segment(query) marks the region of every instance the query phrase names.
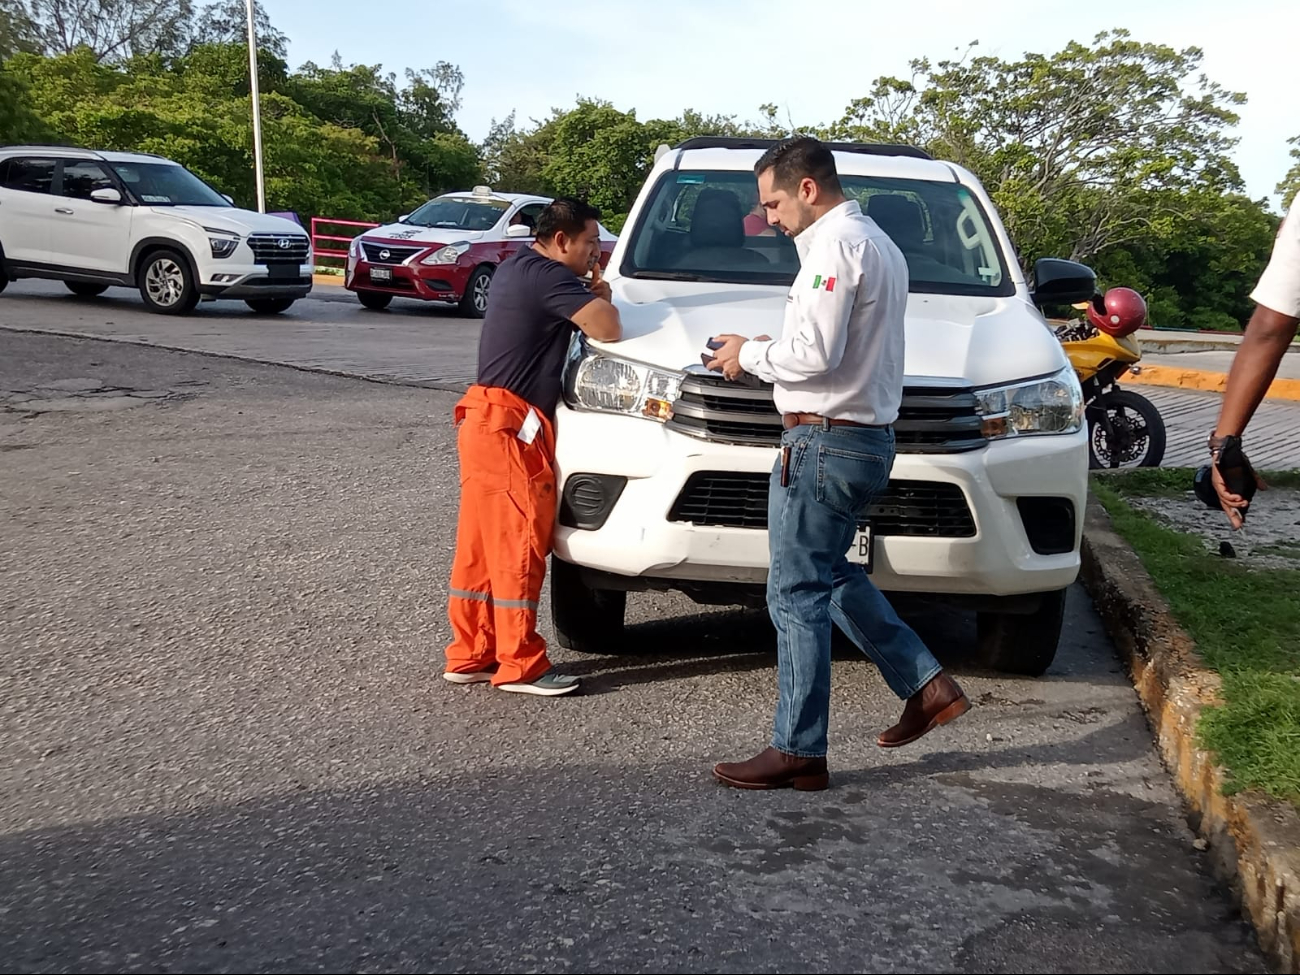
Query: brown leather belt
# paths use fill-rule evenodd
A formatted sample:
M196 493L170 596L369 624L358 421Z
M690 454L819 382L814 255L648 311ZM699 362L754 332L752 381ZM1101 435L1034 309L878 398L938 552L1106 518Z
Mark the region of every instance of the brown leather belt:
M829 418L813 413L784 413L783 418L783 427L788 430L800 425L833 426L851 426L872 429L886 429L888 425L884 424L867 424L844 419Z

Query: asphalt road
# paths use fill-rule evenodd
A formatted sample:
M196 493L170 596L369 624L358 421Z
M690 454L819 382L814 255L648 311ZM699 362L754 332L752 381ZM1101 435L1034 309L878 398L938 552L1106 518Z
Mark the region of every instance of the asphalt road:
M204 302L193 316L175 318L149 314L133 291L115 288L95 299L76 298L57 282L23 281L9 287L0 298L0 326L106 338L161 347L208 352L245 359L439 389L464 390L475 375L479 322L459 317L454 307L397 298L383 313L363 309L352 294L337 285L317 285L310 296L280 316L262 316L252 313L243 302ZM1203 462L1205 437L1216 421L1220 395L1146 386L1132 387L1155 402L1166 423L1168 440L1164 466L1198 466ZM1251 459L1262 468L1300 467L1300 403L1264 402L1251 424ZM1179 361L1179 355L1161 361Z
M33 972L1266 972L1252 936L1194 844L1133 693L1084 595L1073 591L1065 640L1054 668L1039 681L980 673L964 661L972 621L919 603L907 612L977 703L969 715L904 750L880 751L873 738L900 710L871 664L842 650L833 664L832 787L827 793L748 793L718 787L707 774L714 761L746 757L766 741L774 698L773 637L761 614L698 609L678 597L633 596L627 652L603 658L556 652L557 664L586 678L584 695L544 701L439 680L456 503L450 394L129 346L0 331L0 821L0 967ZM419 315L430 330L460 323Z

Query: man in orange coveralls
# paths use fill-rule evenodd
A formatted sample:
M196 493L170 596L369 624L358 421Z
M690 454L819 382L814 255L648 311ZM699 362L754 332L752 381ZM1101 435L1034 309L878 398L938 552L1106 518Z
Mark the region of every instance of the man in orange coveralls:
M553 673L543 638L536 632L536 617L557 510L553 422L567 350L576 327L598 341L618 341L622 335L621 319L600 271L599 211L577 200L559 199L546 206L536 221L536 241L505 260L494 274L479 344L477 381L456 406L461 492L457 545L450 583L449 614L453 632L444 679L459 684L490 682L500 690L547 696L565 695L579 688L578 678ZM591 271L590 284L581 278Z

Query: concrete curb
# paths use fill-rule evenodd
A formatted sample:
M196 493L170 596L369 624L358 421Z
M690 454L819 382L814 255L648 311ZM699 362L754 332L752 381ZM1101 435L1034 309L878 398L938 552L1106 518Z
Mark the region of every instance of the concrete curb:
M1121 379L1124 384L1160 386L1207 391L1222 393L1226 387L1228 374L1151 364L1141 366L1138 374L1127 374ZM1300 379L1275 379L1266 392L1266 400L1300 401Z
M1203 667L1192 640L1177 622L1135 553L1113 529L1108 513L1094 497L1089 497L1082 551L1082 580L1127 666L1164 760L1188 806L1190 824L1207 842L1216 872L1229 883L1258 934L1261 946L1278 972L1300 974L1300 817L1294 807L1256 794L1222 795L1223 771L1196 743L1195 733L1202 708L1219 701L1220 677Z

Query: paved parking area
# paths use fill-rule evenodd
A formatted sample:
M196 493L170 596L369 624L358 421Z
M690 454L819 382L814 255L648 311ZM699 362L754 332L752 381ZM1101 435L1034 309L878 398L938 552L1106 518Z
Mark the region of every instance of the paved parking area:
M280 316L257 316L241 302L205 302L195 315L181 319L148 314L132 292L117 288L96 299L77 299L58 283L22 281L0 296L0 325L12 328L31 328L220 354L441 389L464 390L475 373L479 321L459 317L453 308L400 299L383 312L367 311L342 287L318 284L311 296ZM1157 404L1167 425L1168 441L1165 466L1198 466L1203 462L1205 437L1217 417L1219 395L1146 386L1132 387ZM1261 407L1250 434L1252 460L1262 467L1300 467L1300 403L1266 402Z
M617 656L555 655L587 681L584 695L548 702L439 680L457 482L449 392L370 383L146 348L0 331L0 394L8 404L46 395L69 404L47 412L0 408L0 941L0 965L10 971L373 972L1265 972L1252 936L1194 845L1131 688L1084 595L1073 591L1064 646L1048 676L1032 681L979 672L965 661L972 620L927 603L907 606L907 615L956 673L977 705L968 716L911 747L885 753L873 741L900 708L870 664L841 649L833 665L832 791L808 794L739 792L715 786L707 772L714 761L748 756L768 735L775 683L772 632L761 614L699 608L676 596L633 596L629 640Z

